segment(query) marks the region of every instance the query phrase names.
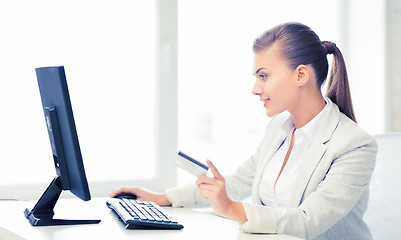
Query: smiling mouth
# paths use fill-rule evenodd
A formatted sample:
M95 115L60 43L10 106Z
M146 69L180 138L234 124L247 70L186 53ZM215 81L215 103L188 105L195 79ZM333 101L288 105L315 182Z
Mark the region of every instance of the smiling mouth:
M270 100L270 98L269 98L265 100L264 101L264 107L266 107L266 105Z

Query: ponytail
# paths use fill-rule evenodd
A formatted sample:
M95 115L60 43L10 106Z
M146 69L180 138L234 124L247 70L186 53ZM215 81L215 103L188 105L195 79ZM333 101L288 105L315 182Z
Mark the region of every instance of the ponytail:
M343 113L355 122L356 122L355 114L354 113L350 90L346 68L344 59L340 51L334 43L327 41L323 41L322 44L324 45L327 54L333 54L333 60L327 83L327 89L326 96L331 99L333 103L337 104L341 112Z

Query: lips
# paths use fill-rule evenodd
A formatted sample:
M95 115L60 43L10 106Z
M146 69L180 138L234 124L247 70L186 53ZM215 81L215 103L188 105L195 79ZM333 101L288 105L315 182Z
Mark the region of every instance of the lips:
M264 107L266 107L266 105L270 100L270 98L268 98L262 101L264 101Z

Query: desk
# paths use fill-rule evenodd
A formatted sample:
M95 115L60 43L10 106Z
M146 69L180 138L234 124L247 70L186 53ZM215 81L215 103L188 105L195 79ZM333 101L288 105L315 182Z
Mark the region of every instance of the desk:
M250 234L239 231L239 224L231 220L223 218L214 214L210 209L193 209L164 207L165 210L180 223L184 225L184 229L180 230L128 230L117 220L115 215L108 209L105 203L107 198L96 198L86 202L76 199L60 199L55 208L55 218L78 219L102 219L99 224L67 226L32 227L24 216L23 211L27 208L31 209L36 202L18 201L0 201L0 240L8 240L37 239L43 240L66 239L73 240L86 239L163 239L186 239L236 239L238 240L271 239L294 240L299 238L284 235L266 234Z

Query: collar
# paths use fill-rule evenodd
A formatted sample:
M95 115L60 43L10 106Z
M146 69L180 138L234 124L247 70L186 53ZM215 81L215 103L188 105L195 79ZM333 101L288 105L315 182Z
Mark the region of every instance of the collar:
M287 137L291 137L293 131L295 130L295 135L301 134L305 136L308 140L310 142L312 142L318 131L321 123L328 110L327 109L331 106L332 102L327 98L325 97L324 99L326 103L325 107L311 120L305 125L302 128L296 129L295 128L292 115L289 115L288 117L283 123L281 127L282 132L282 136L281 134L283 140Z

